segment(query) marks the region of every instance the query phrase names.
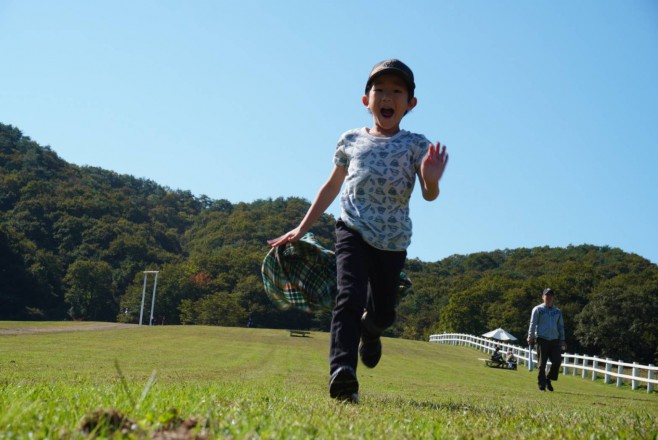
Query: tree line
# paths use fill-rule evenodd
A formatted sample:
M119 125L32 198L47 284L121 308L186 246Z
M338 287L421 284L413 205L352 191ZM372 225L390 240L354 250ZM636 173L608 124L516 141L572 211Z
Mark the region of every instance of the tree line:
M264 294L260 271L262 260L269 249L266 240L294 227L310 205L304 198L279 198L236 204L162 186L152 181L93 167L65 163L49 146L42 147L14 127L0 123L0 320L89 320L139 322L145 270L159 270L154 324L246 326L248 322L257 327L329 329L330 311L311 315L297 310L279 311ZM500 326L524 340L531 308L540 302L542 288L549 286L556 290L558 304L565 316L569 351L651 363L658 362L658 267L640 256L605 246L582 245L557 248L509 249L453 256L432 263L409 258L405 270L414 284L410 293L400 300L399 319L386 335L427 341L429 334L444 332L482 333ZM329 250L334 248L333 216L324 214L312 231ZM144 320L149 320L152 277L148 280Z

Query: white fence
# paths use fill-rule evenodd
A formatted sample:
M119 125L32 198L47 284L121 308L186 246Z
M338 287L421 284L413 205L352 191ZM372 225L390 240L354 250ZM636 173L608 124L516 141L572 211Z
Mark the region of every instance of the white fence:
M596 356L591 356L563 353L562 375L577 375L594 380L601 377L606 384L615 382L618 387L622 385L624 380L631 383L631 389L637 389L641 384L646 384L647 392L651 393L658 382L655 378L658 367L651 364L647 366L636 363L626 363L620 360L614 361L608 358L604 359ZM430 335L429 342L474 347L487 353L493 353L496 346L502 346L501 350L504 354L510 347L519 365L529 366L529 349L503 342L466 334L454 333ZM533 364L536 365L537 353L533 349L532 354Z

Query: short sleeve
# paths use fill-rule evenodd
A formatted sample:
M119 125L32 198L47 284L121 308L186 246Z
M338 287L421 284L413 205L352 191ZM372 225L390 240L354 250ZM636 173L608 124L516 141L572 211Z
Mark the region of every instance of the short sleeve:
M334 165L340 166L348 169L349 164L349 160L345 150L345 138L343 135L338 142L337 145L333 160Z
M422 135L418 135L418 139L415 140L414 145L414 162L416 171L419 171L423 159L427 153L430 143L430 142L426 137Z

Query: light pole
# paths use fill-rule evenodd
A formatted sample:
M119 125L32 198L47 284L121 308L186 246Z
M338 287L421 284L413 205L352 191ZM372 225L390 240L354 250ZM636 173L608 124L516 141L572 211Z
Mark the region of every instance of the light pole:
M155 298L157 286L157 282L159 271L144 271L144 277L142 297L141 305L140 310L140 316L139 325L142 325L146 286L148 274L155 274L153 291L152 296L151 312L150 317L149 325L150 327L153 323L154 316L153 315L154 312Z

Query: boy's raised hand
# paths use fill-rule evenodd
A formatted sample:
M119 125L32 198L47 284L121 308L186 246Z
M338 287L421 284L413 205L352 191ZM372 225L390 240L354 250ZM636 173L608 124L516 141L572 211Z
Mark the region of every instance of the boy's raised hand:
M421 164L420 172L422 177L426 184L437 183L441 178L444 172L448 162L448 156L445 145L442 146L438 141L435 145L430 143L428 151Z

